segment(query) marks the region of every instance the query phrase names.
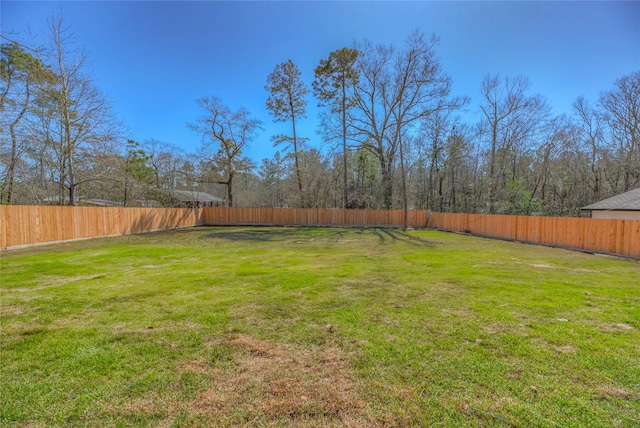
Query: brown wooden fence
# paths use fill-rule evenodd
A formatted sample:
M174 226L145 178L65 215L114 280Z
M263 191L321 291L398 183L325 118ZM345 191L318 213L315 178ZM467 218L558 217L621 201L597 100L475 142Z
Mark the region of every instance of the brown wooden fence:
M458 232L468 232L483 236L587 251L622 255L631 257L640 258L640 220L621 220L557 217L540 217L472 214L433 213L429 222L429 227Z
M244 208L210 207L198 209L133 208L97 207L24 206L0 205L0 248L5 249L40 244L98 237L122 235L200 225L253 225L338 226L362 226L399 227L403 226L404 212L400 210L354 210L332 209ZM408 226L418 228L426 227L429 211L410 211L408 215Z
M119 235L201 225L244 225L402 227L405 213L401 210L361 210L273 208L235 208L215 207L196 209L71 207L37 206L14 206L0 205L0 248L4 249L14 247L95 237ZM538 217L468 214L435 213L422 210L408 212L408 226L414 228L428 227L460 232L468 232L482 236L640 258L640 220L614 220L579 218Z
M117 235L122 235L183 227L190 227L199 224L199 214L196 210L183 208L139 208L47 206L22 206L0 205L0 249L38 244Z
M209 225L282 225L311 226L359 226L402 227L404 220L404 212L400 210L361 210L327 209L270 208L242 208L208 207L202 209L202 223ZM424 210L408 211L408 226L414 228L422 228L426 227L429 211Z

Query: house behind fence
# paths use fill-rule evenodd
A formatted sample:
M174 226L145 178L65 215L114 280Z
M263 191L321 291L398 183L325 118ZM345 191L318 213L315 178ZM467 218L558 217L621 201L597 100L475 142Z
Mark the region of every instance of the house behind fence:
M592 218L609 219L619 219L640 220L640 188L636 188L624 193L620 194L581 208L584 211L591 211Z

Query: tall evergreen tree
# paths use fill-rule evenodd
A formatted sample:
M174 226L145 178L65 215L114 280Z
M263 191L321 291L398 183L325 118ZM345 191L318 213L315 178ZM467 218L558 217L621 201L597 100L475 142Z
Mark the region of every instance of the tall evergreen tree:
M292 145L296 174L300 196L301 205L305 207L305 202L302 181L299 156L300 146L306 139L298 137L296 129L296 120L305 117L307 101L305 97L308 92L306 85L302 82L300 71L292 61L288 60L287 62L277 65L268 78L265 88L270 94L266 103L268 110L272 113L275 122L285 122L290 121L292 126L292 135L277 135L273 137L274 145L285 143Z
M342 144L343 152L343 208L349 208L348 184L348 172L347 131L348 126L347 119L348 109L354 106L353 91L358 82L358 72L355 66L358 56L358 51L354 49L343 48L330 53L328 59L322 59L315 70L315 80L313 84L314 95L319 99L321 106L327 105L332 113L340 114Z

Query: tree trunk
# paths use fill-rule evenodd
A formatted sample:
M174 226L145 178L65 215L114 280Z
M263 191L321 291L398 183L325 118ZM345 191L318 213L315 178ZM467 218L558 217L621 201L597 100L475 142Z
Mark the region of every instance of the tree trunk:
M13 197L13 190L15 178L15 168L17 161L17 138L15 128L26 112L28 107L30 97L29 86L27 81L26 88L26 93L24 106L14 121L10 125L10 132L12 144L11 154L7 176L7 204L11 204Z
M343 202L343 206L346 210L349 206L348 187L348 173L347 158L348 160L347 151L347 134L346 111L346 78L343 72L342 87L342 114L343 136Z
M403 207L404 213L403 224L403 228L405 231L408 227L408 206L406 184L406 179L404 162L402 138L399 135L399 149L401 172L401 177L403 197Z
M125 174L124 185L124 192L123 207L125 207L126 209L128 202L128 174Z
M457 205L456 196L456 186L455 167L454 165L451 169L451 200L449 212L456 212Z
M491 151L490 160L489 183L489 211L491 214L495 213L496 192L495 165L496 159L497 133L497 113L495 113L493 123L491 124L492 128Z
M226 184L227 186L227 195L229 203L229 207L233 207L233 193L232 188L234 175L233 171L230 171L228 176L228 180Z
M67 135L66 139L68 140L67 145L67 164L68 170L67 170L69 186L68 185L69 193L69 205L74 206L76 205L76 188L74 172L73 161L73 153L68 132L70 132L69 125L67 122L66 129Z
M392 209L393 180L392 169L389 163L385 163L381 162L382 170L382 204L384 209Z
M301 177L299 163L299 159L297 145L297 140L295 120L295 115L292 107L292 117L293 141L294 151L295 167L300 197L301 205L303 207L305 207L305 200L303 190Z
M10 131L12 143L11 155L7 175L7 196L6 203L11 204L12 202L14 182L15 178L15 168L17 161L17 138L15 130L15 126L19 119L10 124ZM19 116L21 117L26 109L25 107Z

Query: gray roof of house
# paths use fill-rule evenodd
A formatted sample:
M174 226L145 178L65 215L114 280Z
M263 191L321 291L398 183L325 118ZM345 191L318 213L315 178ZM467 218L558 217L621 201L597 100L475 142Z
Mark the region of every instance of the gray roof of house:
M634 211L640 211L640 187L609 198L581 208L583 210L611 210Z
M215 202L220 203L224 202L224 200L213 195L203 192L194 191L174 190L167 190L166 192L175 198L183 202Z
M87 205L102 206L122 206L123 204L122 202L106 200L104 199L95 199L91 198L93 199L82 199L81 201L82 203Z

